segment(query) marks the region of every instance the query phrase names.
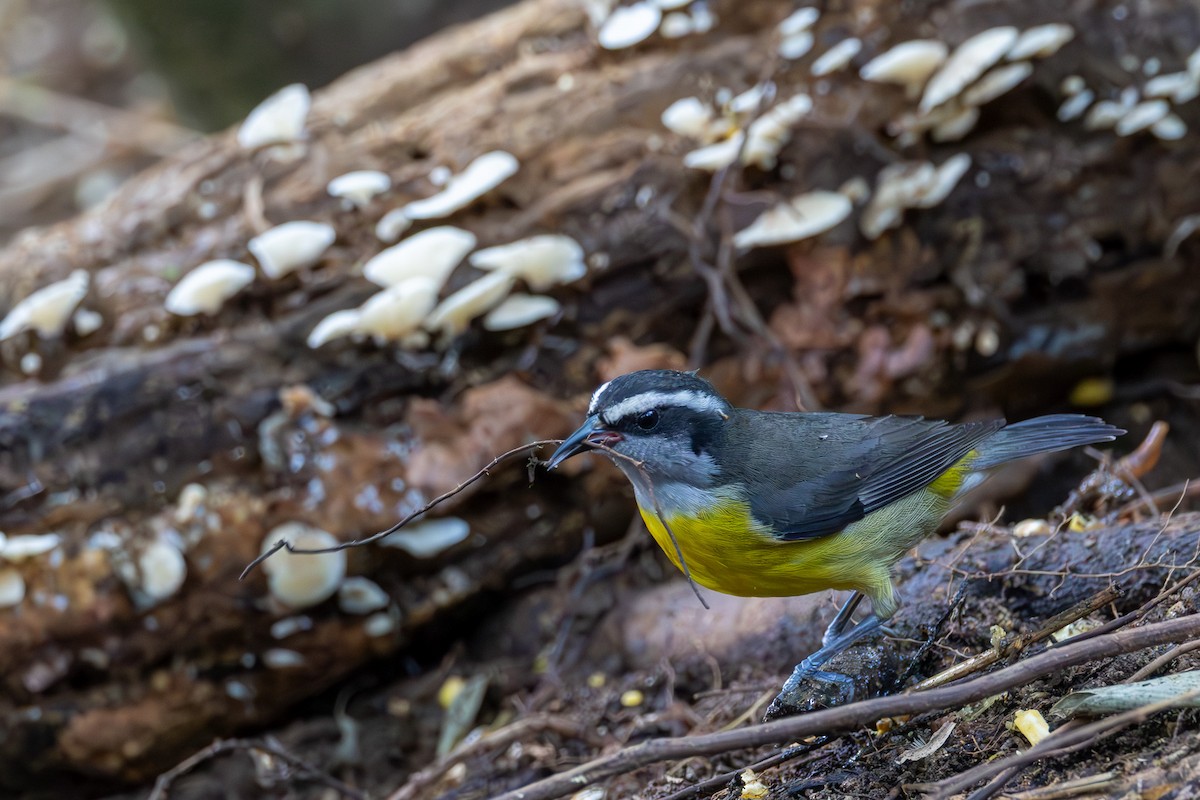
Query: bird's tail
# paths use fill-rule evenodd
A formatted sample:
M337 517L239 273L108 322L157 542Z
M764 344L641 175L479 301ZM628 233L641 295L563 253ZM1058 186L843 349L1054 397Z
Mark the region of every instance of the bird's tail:
M979 455L972 465L972 469L983 470L1011 460L1033 455L1058 451L1078 446L1111 441L1126 432L1095 417L1070 414L1056 414L1043 416L1007 425L978 446Z

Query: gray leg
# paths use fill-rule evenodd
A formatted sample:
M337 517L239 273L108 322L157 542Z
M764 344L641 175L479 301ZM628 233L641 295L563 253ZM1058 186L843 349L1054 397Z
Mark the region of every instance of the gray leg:
M823 648L828 647L842 635L854 612L860 603L864 596L861 592L855 590L842 606L825 631L822 641Z

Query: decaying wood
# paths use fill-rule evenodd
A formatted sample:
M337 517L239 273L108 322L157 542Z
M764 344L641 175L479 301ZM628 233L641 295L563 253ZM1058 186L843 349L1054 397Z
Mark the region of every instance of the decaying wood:
M804 67L774 61L774 26L792 6L765 0L715 5L723 23L710 35L614 53L597 49L583 10L574 0L532 0L356 71L316 96L304 157L286 162L238 150L232 131L204 140L134 179L105 206L60 226L26 233L0 252L0 309L78 268L94 278L86 304L106 320L98 332L47 343L27 335L0 344L0 527L8 534L58 532L63 549L16 565L29 589L20 608L0 611L1 783L14 786L78 773L144 780L219 733L263 723L373 658L394 653L415 635L535 567L560 562L578 548L585 525L614 536L626 519L583 503L584 485L563 493L563 478L543 478L530 490L522 470L503 471L450 508L471 522L473 538L434 560L377 548L352 553L349 572L375 577L391 595L399 619L394 634L374 637L329 604L304 613L311 627L279 641L269 630L286 613L269 606L261 577L235 579L276 524L299 519L349 539L381 529L512 446L569 432L579 410L567 400L591 390L614 335L663 342L662 363L676 363L688 348L707 293L688 256L696 245L676 223L700 212L710 176L683 168L681 155L693 145L661 128L660 111L679 97L748 88L773 64L781 96L810 87L818 105L781 154L784 169L731 181L701 248L707 258L724 222L740 227L775 199L875 175L885 163L968 152L977 167L943 206L910 214L906 226L871 243L846 224L819 241L742 258L741 276L784 352L746 342L736 360L721 339L709 350L711 372L736 401L783 406L779 359L794 360L824 405L948 414L1005 405L1015 414L1061 397L1078 378L1155 347L1195 343L1200 293L1193 241L1165 243L1200 203L1200 137L1118 139L1054 121L1059 80L1070 73L1116 88L1112 9L1101 3L1075 19L1080 42L1040 66L1028 84L988 107L982 128L966 142L900 150L882 132L908 105L901 92L840 72L816 87ZM355 266L381 248L371 230L385 209L434 192L426 176L436 164L458 168L493 148L516 154L522 170L486 200L451 218L488 246L546 230L575 236L593 268L583 286L563 289L564 321L536 333L466 334L447 355L338 343L313 352L303 340L324 314L358 304L372 291ZM212 318L182 321L164 312L163 298L180 273L209 257L244 257L259 200L266 220L323 219L338 228L338 243L321 267L270 285L260 282ZM856 30L875 49L931 31L956 42L986 25L1044 23L1042 7L863 2L828 12L822 24ZM138 553L162 536L187 549L188 578L180 593L154 606L134 602ZM1200 31L1194 7L1164 0L1138 8L1146 24L1121 32L1122 47L1181 63L1186 53L1144 38L1149 30ZM323 189L331 176L367 167L387 170L396 188L361 213L344 211ZM1113 548L1099 547L1084 562L1094 574L1122 571ZM276 647L302 654L302 666L268 670L261 656ZM200 508L180 509L179 491L189 481L206 487ZM44 358L39 379L23 378L17 364L30 349ZM1161 582L1162 567L1123 575L1125 582ZM972 331L995 331L999 349L975 348ZM1055 602L1095 588L1064 580ZM595 488L611 477L597 472L579 483ZM964 384L985 390L963 402ZM1018 572L1010 588L1038 580Z

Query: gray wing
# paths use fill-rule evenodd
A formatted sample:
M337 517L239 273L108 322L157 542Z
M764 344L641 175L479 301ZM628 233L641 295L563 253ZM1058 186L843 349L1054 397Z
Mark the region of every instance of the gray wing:
M743 453L741 462L749 467L756 490L750 500L752 514L772 529L779 538L790 541L816 538L835 533L869 514L929 485L940 475L1005 424L1002 420L959 424L904 417L872 417L831 413L809 414L797 417L755 412L747 419L754 434L736 437L758 452Z

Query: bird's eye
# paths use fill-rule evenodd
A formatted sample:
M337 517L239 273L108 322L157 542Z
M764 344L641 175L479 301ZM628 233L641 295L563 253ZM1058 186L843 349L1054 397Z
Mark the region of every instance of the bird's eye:
M644 431L649 431L654 429L657 425L659 421L659 414L657 410L652 409L643 412L636 417L635 421L638 427Z

